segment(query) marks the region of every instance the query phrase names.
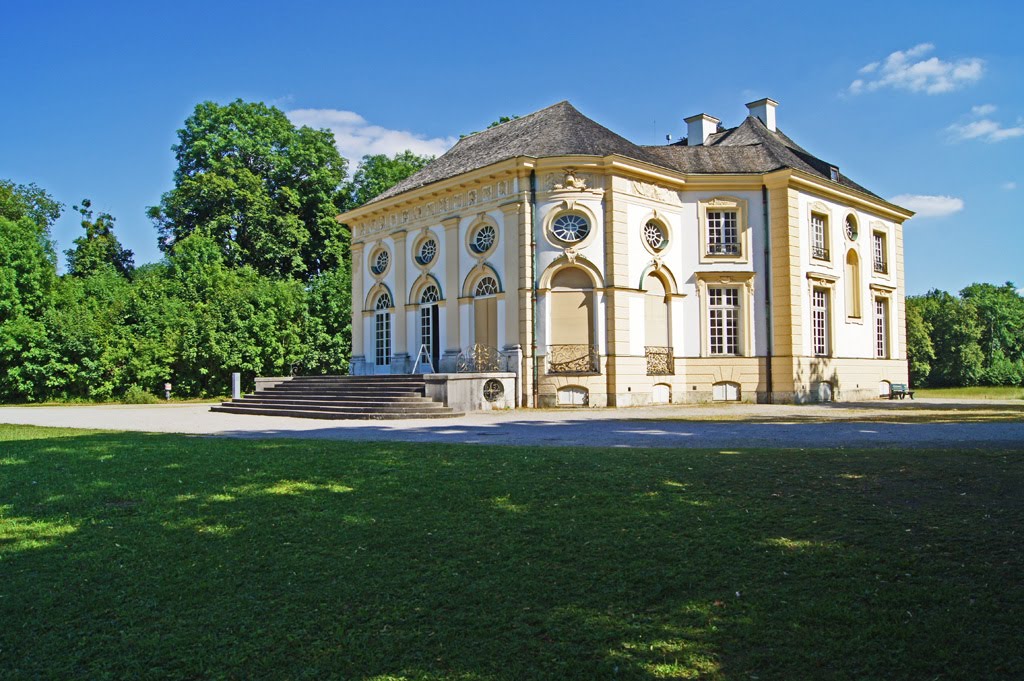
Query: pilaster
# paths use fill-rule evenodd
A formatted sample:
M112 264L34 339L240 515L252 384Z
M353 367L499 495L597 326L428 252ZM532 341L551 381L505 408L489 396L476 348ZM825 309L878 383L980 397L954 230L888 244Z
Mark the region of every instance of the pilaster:
M364 357L363 313L364 301L366 294L363 281L364 271L363 263L364 253L364 243L352 243L350 247L351 267L350 266L352 291L351 308L351 358Z
M394 353L397 364L401 365L403 361L407 360L409 352L408 345L407 323L408 315L406 311L406 305L408 293L407 286L407 234L404 230L393 234L394 244L394 273L395 281L394 302L395 306Z
M501 237L503 241L504 267L504 284L506 293L504 297L505 317L505 349L523 345L523 336L519 333L520 303L519 287L521 278L519 265L520 247L520 236L523 232L526 212L522 202L517 202L500 205L503 216Z
M446 218L441 221L445 231L444 247L445 261L445 268L446 310L446 342L445 355L449 357L456 357L461 350L460 339L460 307L458 300L461 294L460 277L460 252L461 240L459 236L459 228L460 218L458 216Z
M794 390L795 368L794 357L802 353L803 334L802 293L805 284L801 275L800 224L798 193L784 184L779 186L770 187L771 252L773 344L773 389L777 392L790 392Z
M606 347L601 349L608 359L605 369L607 376L607 392L610 403L614 404L620 382L619 359L628 360L630 345L629 293L623 289L630 289L628 262L628 222L626 204L619 199L619 190L625 191L625 179L609 174L608 179L609 189L604 196L604 256L606 316Z

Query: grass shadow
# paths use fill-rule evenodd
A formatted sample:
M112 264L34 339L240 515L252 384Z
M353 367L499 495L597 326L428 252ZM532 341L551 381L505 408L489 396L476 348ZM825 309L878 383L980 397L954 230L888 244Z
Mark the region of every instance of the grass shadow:
M1024 674L1018 625L1024 610L1019 574L1023 561L1016 532L1024 519L1021 452L841 452L558 449L283 440L250 441L157 435L91 434L23 428L0 430L0 643L7 677L190 677L414 679L776 678L819 677L869 678L994 677Z

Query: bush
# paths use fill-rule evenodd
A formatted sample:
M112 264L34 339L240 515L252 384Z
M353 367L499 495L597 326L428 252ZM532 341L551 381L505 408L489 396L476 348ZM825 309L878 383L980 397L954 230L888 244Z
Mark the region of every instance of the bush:
M136 384L132 384L127 389L123 398L123 402L127 404L155 404L160 402L159 398Z

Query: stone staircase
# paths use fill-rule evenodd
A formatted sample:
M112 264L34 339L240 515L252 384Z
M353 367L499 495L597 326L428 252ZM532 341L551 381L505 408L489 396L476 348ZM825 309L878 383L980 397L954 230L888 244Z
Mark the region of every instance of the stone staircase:
M239 414L283 416L318 419L364 419L368 420L453 417L465 415L425 396L426 385L421 375L376 375L372 376L312 376L296 377L271 387L212 407L210 411Z

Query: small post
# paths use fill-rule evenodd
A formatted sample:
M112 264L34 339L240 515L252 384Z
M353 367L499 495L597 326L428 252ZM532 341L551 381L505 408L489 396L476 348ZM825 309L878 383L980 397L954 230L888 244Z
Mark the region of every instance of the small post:
M169 382L165 382L164 386L165 398L166 401L169 401L171 396L172 384Z
M239 371L232 373L232 399L241 399L241 380Z

